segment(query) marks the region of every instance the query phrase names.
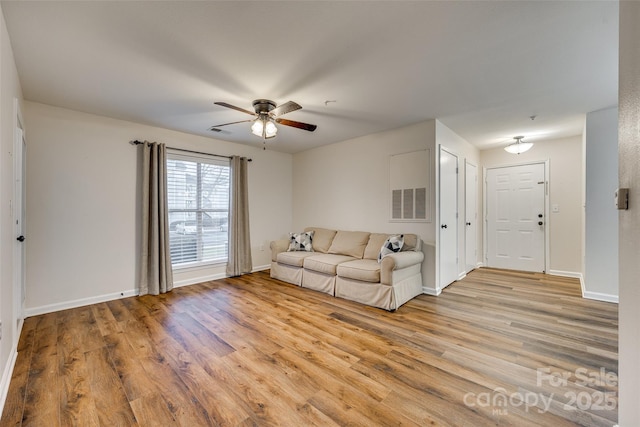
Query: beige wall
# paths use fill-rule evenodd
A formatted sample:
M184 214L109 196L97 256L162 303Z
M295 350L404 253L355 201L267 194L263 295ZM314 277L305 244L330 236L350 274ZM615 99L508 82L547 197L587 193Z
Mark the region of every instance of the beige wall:
M14 273L14 246L16 245L13 216L11 208L14 197L14 172L13 157L15 118L14 100L18 100L18 107L22 102L22 94L4 18L0 10L0 207L0 273L0 320L2 324L2 336L0 343L0 409L4 402L11 373L12 365L16 357L15 346L19 337L15 327L19 314L14 309L13 277Z
M309 225L340 229L395 233L405 232L418 234L428 244L424 246L425 257L422 270L425 291L429 293L439 293L436 284L437 194L438 152L440 144L459 157L460 170L464 171L464 162L466 158L472 163L479 165L479 151L436 119L390 131L374 134L294 154L293 216L295 229L301 229ZM431 209L431 221L419 223L389 221L389 155L429 149L430 164L425 166L429 171L429 186ZM460 211L458 229L464 231L464 175L462 171L458 182L458 204ZM464 277L465 237L461 231L458 235L459 275Z
M610 266L618 264L618 213L614 205L614 195L618 182L618 155L617 151L618 139L618 111L616 106L587 114L584 141L585 163L585 205L583 289L584 297L614 302L618 302L619 290L618 270L612 270Z
M548 264L549 273L579 277L582 273L583 205L583 171L582 136L535 143L531 150L519 155L509 154L502 148L481 151L480 156L481 168L485 168L549 160L549 206L558 205L560 212L554 213L549 209L549 217L546 222L550 228L549 233L550 258Z
M139 150L128 142L136 139L163 142L168 146L225 155L237 154L254 158L249 168L249 195L253 268L266 268L270 263L269 241L291 229L291 155L216 140L49 106L26 102L25 117L28 126L27 189L27 260L29 268L27 280L27 307L30 313L48 311L134 293L137 285L138 269L137 256L140 236L139 221L140 200L138 173ZM224 276L224 266L196 270L174 272L175 284L180 285Z
M640 346L640 342L638 328L640 324L640 235L640 40L640 3L632 1L620 1L619 122L619 186L630 188L629 203L629 210L619 212L619 277L620 281L619 332L619 426L624 427L640 426Z
M429 149L430 155L434 160L435 140L435 121L431 120L414 125L390 131L370 135L294 154L293 165L293 208L294 230L300 230L307 226L316 226L338 229L393 233L415 233L428 243L435 244L434 223L406 223L389 221L389 155ZM426 246L425 251L426 258L422 268L425 287L433 287L435 278L434 255L433 246ZM430 169L430 189L433 210L435 205L435 173L433 163L424 167Z

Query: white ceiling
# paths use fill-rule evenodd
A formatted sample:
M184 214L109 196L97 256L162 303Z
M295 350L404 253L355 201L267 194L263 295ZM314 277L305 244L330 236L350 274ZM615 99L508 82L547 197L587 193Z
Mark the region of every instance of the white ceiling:
M292 100L302 105L304 109L287 114L285 118L319 125L314 133L279 125L278 137L268 142L270 149L292 153L327 144L436 118L481 150L507 144L517 134L530 141L576 135L582 133L585 113L617 104L618 44L618 4L614 1L529 1L416 1L180 1L2 1L2 5L25 98L32 101L260 147L263 141L249 133L249 123L224 127L225 132L214 134L207 130L212 125L251 118L243 113L214 105L219 100L250 110L253 99L266 98L280 103Z

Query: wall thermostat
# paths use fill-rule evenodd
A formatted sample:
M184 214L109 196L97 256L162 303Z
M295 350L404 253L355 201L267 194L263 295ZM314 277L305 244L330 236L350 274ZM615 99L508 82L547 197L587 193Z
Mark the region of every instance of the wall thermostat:
M628 195L629 189L627 188L620 188L616 190L615 195L615 204L617 209L620 210L627 210L628 208Z

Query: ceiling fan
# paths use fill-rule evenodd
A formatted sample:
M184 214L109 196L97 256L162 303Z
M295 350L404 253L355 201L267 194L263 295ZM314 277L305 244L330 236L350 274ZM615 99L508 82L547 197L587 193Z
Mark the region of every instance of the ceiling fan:
M245 120L221 124L213 126L208 130L216 132L220 132L219 127L235 124L249 122L254 122L251 128L253 134L266 140L276 136L277 130L276 123L282 125L289 126L313 132L317 127L316 125L280 118L284 114L301 109L300 105L292 101L289 101L278 106L274 101L263 99L258 99L253 101L254 112L223 102L215 102L215 104L232 109L254 116L254 118Z

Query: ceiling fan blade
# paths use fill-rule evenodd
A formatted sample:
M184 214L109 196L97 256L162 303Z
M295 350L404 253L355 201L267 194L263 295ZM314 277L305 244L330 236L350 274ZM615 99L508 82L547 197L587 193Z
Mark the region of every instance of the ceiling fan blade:
M303 123L301 122L278 118L275 121L280 124L288 126L294 127L312 132L317 128L317 126L312 124Z
M289 101L285 103L278 106L274 109L269 112L269 115L273 117L277 117L293 111L301 109L302 107L298 104L292 101Z
M222 106L228 108L236 110L254 116L258 115L255 113L239 107L223 102L214 102L214 104Z
M249 120L245 120L227 123L216 125L208 129L211 131L220 131L217 128L224 126L241 123L250 122L254 121L256 119L247 119Z

